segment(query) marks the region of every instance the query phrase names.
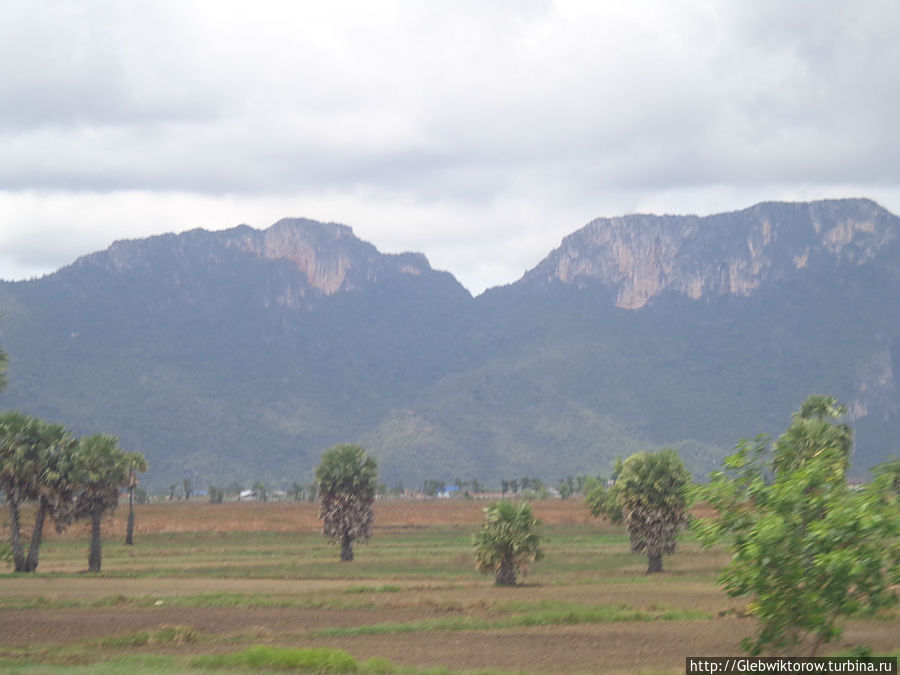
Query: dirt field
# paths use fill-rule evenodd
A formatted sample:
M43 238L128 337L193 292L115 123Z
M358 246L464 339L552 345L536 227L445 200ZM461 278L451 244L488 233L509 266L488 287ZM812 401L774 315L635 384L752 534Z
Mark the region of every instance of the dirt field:
M677 554L666 559L665 573L646 577L644 560L630 554L624 531L593 520L578 501L536 502L534 511L543 520L545 558L519 588L497 588L473 569L470 538L481 519L484 502L444 501L386 501L377 503L375 536L367 546L357 546L354 563L338 563L336 548L321 538L314 503L244 504L165 503L138 507L136 546L123 546L125 508L106 524L102 574L85 574L87 537L82 527L47 538L38 575L0 574L0 672L39 672L39 664L103 663L134 653L161 654L174 659L172 672L196 672L186 664L192 654L234 652L250 645L342 648L360 661L377 655L405 667L550 673L683 672L685 656L740 655L740 640L754 631L754 621L741 617L745 604L727 597L715 586L716 573L728 559L722 551L703 551L688 536ZM900 646L900 615L895 613L884 619L851 622L832 654L866 643L877 653L896 653ZM156 636L165 628L178 627L190 639L166 641Z
M177 501L140 505L136 507L136 534L162 534L184 532L223 532L246 531L296 532L318 532L321 526L317 504L308 502L273 502L269 503L233 502L213 504L197 499L187 502ZM376 529L445 526L477 526L483 518L483 509L491 502L478 500L378 500L375 506L375 525ZM535 515L547 525L563 525L590 524L596 522L578 500L546 500L534 503ZM110 532L124 532L127 515L127 503L114 513L106 528ZM67 538L83 536L78 528L66 532L61 536ZM58 535L48 531L48 539Z

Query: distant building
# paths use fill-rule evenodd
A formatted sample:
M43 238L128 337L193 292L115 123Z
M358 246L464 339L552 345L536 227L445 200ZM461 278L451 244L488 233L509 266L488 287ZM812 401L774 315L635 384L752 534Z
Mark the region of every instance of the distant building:
M436 494L437 498L448 499L452 496L455 496L455 493L459 491L459 486L454 485L450 485L445 487L443 491Z

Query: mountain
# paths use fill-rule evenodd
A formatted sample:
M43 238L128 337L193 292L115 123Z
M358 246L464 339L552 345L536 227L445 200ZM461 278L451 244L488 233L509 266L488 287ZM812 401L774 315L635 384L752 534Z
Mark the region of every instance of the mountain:
M346 226L285 219L262 233L245 226L222 232L197 231L118 243L39 280L0 285L4 348L10 354L9 387L0 404L68 424L79 434L102 430L118 434L124 446L145 452L151 464L150 484L180 482L182 475L194 476L199 486L211 481L277 480L285 476L307 478L323 447L359 436L397 405L452 371L458 336L441 328L471 303L471 296L451 275L433 270L421 254L384 255L355 237ZM446 355L435 360L419 348L427 344Z
M383 255L343 225L288 218L262 231L243 226L220 232L193 231L113 244L39 280L0 283L0 343L10 355L9 388L0 398L0 408L15 408L71 426L77 433L116 432L126 448L144 451L152 465L144 483L157 489L190 476L198 486L262 480L275 486L308 481L322 451L336 442L361 442L378 457L383 481L416 486L426 479L478 478L481 482L526 475L555 480L568 474L606 472L615 458L649 446L675 445L698 475L713 469L739 438L784 430L791 413L810 392L833 393L850 406L858 441L853 466L858 476L897 448L900 408L892 361L900 339L900 219L869 200L831 200L804 204L764 203L741 211L704 217L635 215L593 221L571 235L519 281L473 298L449 273L433 270L422 254Z
M562 245L522 278L531 285L553 282L580 285L593 278L616 292L616 306L638 310L660 293L675 292L696 299L728 296L749 297L762 286L796 277L798 270L861 266L876 258L897 254L897 218L870 200L831 200L805 204L763 203L742 211L705 217L636 215L610 219L598 218L563 240Z

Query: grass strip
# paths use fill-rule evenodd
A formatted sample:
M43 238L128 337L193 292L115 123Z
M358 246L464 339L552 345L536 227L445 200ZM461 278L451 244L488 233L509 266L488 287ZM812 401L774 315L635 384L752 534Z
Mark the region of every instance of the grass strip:
M337 627L313 631L310 635L318 637L329 637L439 631L494 630L521 627L643 621L694 620L711 619L711 613L692 610L673 610L651 611L638 610L619 605L600 605L589 607L579 606L552 608L523 613L500 619L487 619L471 616L430 619L401 623L383 623L349 627Z
M72 600L60 599L48 599L44 597L0 600L0 611L17 611L43 609L93 609L128 606L137 607L149 607L158 606L204 608L285 608L308 609L372 609L376 606L372 601L360 599L344 599L331 596L323 597L300 597L277 595L233 593L229 592L213 592L202 594L164 597L147 595L131 597L120 595L113 595L91 600L81 599ZM364 590L345 590L346 594L379 593L388 593L401 591L398 587L356 587Z
M250 669L255 671L266 670L276 670L326 674L337 673L356 673L360 671L358 662L343 650L323 648L280 648L264 646L253 646L240 651L228 654L219 654L199 656L191 659L190 663L193 667ZM385 662L386 667L390 668L391 663ZM387 672L383 667L381 672Z

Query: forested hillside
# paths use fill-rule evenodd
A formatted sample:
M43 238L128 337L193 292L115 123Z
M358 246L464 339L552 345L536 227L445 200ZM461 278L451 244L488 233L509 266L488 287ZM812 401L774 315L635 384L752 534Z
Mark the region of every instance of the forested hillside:
M102 430L120 435L122 446L145 454L151 466L146 483L157 487L191 477L196 484L263 481L275 486L308 481L322 451L337 442L362 442L379 460L381 480L417 487L424 479L498 481L502 477L531 475L554 481L564 475L608 471L613 459L649 446L674 445L698 474L715 466L739 438L784 428L788 416L810 392L831 392L850 407L857 432L856 475L897 449L900 406L892 362L900 337L900 220L868 200L840 200L807 204L766 204L718 216L629 216L594 221L571 235L520 281L473 298L449 273L434 271L421 254L384 255L341 225L286 219L261 232L245 226L219 232L194 231L114 244L39 280L0 283L0 344L9 354L9 386L0 405L69 425L79 435Z

